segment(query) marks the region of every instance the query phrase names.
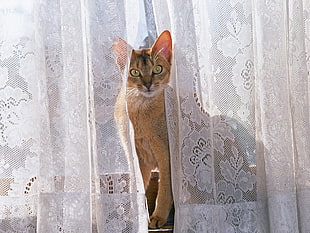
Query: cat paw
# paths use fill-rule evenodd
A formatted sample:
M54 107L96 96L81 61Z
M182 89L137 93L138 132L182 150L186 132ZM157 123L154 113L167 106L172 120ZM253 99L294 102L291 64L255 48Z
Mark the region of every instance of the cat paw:
M156 216L152 216L150 217L149 228L153 229L157 229L161 227L165 224L167 220L163 218Z

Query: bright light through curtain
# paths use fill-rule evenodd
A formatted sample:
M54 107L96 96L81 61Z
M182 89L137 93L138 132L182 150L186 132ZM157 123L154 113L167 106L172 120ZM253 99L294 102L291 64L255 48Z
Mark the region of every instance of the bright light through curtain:
M114 38L121 37L136 48L140 46L149 47L160 32L167 29L171 31L174 44L174 60L170 86L166 89L166 107L169 136L175 209L174 232L198 233L207 232L288 232L310 232L310 127L309 123L310 19L310 2L306 0L268 1L224 0L220 1L206 0L146 0L142 1L88 0L75 1L65 0L14 0L0 2L0 226L0 232L91 232L126 233L147 232L147 212L141 178L133 144L133 132L128 121L128 142L125 149L120 140L113 115L115 102L123 77L119 74L112 49Z

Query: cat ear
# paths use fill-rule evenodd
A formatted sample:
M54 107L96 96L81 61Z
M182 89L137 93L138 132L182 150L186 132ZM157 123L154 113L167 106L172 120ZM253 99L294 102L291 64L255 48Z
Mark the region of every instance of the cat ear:
M162 32L153 45L151 51L155 54L160 54L165 57L168 62L171 63L172 55L172 41L170 33L167 29L166 31Z
M116 38L118 39L114 40L113 47L114 52L116 56L116 60L117 64L119 67L122 72L124 70L127 63L128 53L128 52L131 48L131 46L127 44L127 42L120 38Z

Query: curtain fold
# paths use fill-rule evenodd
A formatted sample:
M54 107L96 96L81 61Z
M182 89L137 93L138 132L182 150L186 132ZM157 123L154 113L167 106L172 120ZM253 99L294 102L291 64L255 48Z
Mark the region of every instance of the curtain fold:
M254 108L254 79L251 25L251 3L244 4L244 8L232 5L228 7L226 2L198 1L183 1L176 5L173 1L169 1L172 30L175 43L174 51L176 63L176 77L179 105L179 141L180 152L177 156L179 161L179 173L172 179L178 187L174 194L176 207L175 232L263 232L265 224L258 225L260 207L256 200L255 159Z
M140 9L144 6L142 2L138 5L133 1L108 1L87 1L89 8L87 9L88 19L87 24L89 27L89 73L94 95L93 102L95 123L96 142L93 155L93 159L94 177L96 189L95 202L94 209L96 217L96 222L93 227L99 232L147 232L147 211L145 207L145 197L143 187L142 179L139 175L139 169L133 143L133 131L130 126L129 122L123 122L127 132L127 137L123 142L127 145L122 145L120 136L118 133L118 128L114 120L114 105L121 85L126 79L120 72L116 64L116 57L112 50L112 46L116 38L120 37L128 41L132 44L143 43L144 37L146 31L141 31L140 24L145 25L144 12ZM131 5L137 5L136 9L132 9Z
M226 0L222 1L202 0L145 0L135 1L91 0L70 1L56 0L15 0L0 2L0 131L0 232L133 232L147 232L147 209L143 186L133 140L133 131L130 121L123 122L128 137L121 139L114 118L114 106L120 87L126 80L126 75L121 74L116 64L112 45L119 36L135 48L149 47L163 30L170 30L173 38L174 55L170 83L165 93L175 211L174 232L245 232L310 232L310 107L309 73L310 69L310 2L306 0L266 1Z
M303 219L309 219L309 212L304 208L309 208L309 187L308 182L310 172L306 167L309 162L309 79L309 73L306 66L307 56L305 44L308 39L305 29L304 21L309 11L306 7L306 1L277 1L267 5L259 3L254 7L258 9L255 14L256 24L256 40L257 82L258 97L260 104L261 138L264 148L262 152L265 164L266 181L269 215L270 221L276 223L270 225L270 232L309 232L309 222Z

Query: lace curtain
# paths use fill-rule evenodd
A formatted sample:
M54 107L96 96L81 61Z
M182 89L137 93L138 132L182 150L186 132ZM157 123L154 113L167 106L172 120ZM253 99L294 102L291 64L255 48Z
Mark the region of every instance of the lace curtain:
M119 36L135 47L149 47L160 32L166 29L170 30L174 43L174 61L170 84L165 94L171 156L173 189L175 204L174 232L198 233L205 232L288 232L310 232L310 131L309 127L310 15L310 2L306 0L247 1L243 0L202 1L196 0L146 0L142 1L86 0L77 1L47 0L14 0L0 2L0 219L0 232L129 232L147 232L147 214L143 187L132 139L133 132L129 121L127 147L120 142L113 116L115 99L123 79L117 68L112 50L113 40Z

